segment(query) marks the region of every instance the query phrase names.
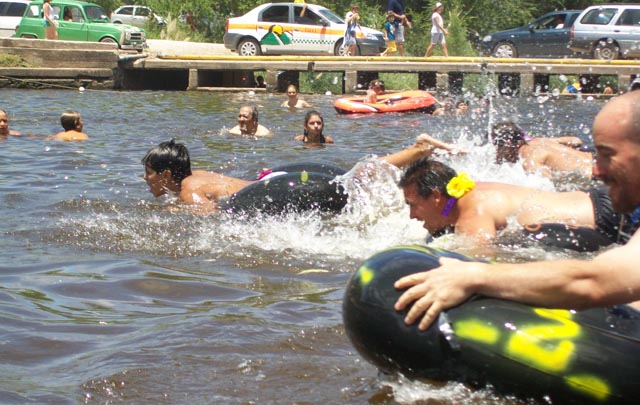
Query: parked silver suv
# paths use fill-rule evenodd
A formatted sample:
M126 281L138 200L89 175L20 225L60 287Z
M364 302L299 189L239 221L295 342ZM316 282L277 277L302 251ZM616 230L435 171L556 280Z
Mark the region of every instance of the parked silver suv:
M588 7L578 16L571 29L571 36L570 47L574 52L588 54L597 59L611 60L621 58L635 58L640 57L640 4L606 4Z

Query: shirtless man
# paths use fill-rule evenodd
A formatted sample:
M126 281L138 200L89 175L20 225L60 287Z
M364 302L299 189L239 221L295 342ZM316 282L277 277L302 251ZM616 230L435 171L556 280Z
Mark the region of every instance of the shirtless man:
M582 144L581 140L576 137L546 138L529 138L526 133L519 126L512 122L503 122L495 125L492 129L491 140L496 148L496 158L498 163L506 162L515 163L521 160L526 172L538 172L547 177L551 177L555 174L576 172L588 178L592 178L592 167L593 157L591 153L574 149Z
M81 141L89 139L88 135L82 132L83 128L83 123L80 114L74 111L67 111L62 114L61 119L61 125L65 131L60 132L54 135L47 137L46 140L63 141L70 142Z
M396 302L395 309L401 311L413 303L405 318L407 325L419 320L419 329L426 330L442 310L459 305L474 294L478 294L521 302L531 305L553 308L582 309L620 304L628 304L640 310L640 231L636 231L625 245L603 252L591 260L561 260L524 263L510 263L490 264L475 262L466 263L453 259L440 259L441 267L401 278L393 285L399 289L407 289ZM597 154L592 173L608 186L613 207L617 212L629 214L637 229L640 224L640 111L640 92L630 92L610 100L596 116L593 126L593 138Z
M151 192L156 198L170 192L176 194L181 202L198 206L198 211L205 212L215 211L219 200L235 193L254 182L202 170L192 170L189 154L187 147L172 140L161 144L149 150L142 160L145 170L144 179L149 186ZM435 139L426 134L422 134L417 139L415 144L393 154L380 158L390 164L400 167L405 166L419 158L431 155L435 149L452 150L452 146Z
M15 135L13 136L21 135L21 133L17 131L11 130L9 128L9 122L8 115L5 110L0 109L0 138L4 138L6 139L8 135Z
M459 177L453 169L438 161L422 158L411 164L404 173L399 183L410 209L410 217L424 222L424 227L434 237L452 230L459 234L471 237L482 243L492 240L498 231L507 227L509 218L513 217L522 225L550 222L595 228L594 208L589 194L581 191L569 192L548 192L526 187L500 183L486 182L474 182L467 178ZM452 196L456 192L450 188L456 183L464 185L457 197Z
M238 125L229 130L229 133L236 135L251 136L260 137L273 135L266 127L258 124L258 112L257 108L249 105L245 105L240 108L238 116Z

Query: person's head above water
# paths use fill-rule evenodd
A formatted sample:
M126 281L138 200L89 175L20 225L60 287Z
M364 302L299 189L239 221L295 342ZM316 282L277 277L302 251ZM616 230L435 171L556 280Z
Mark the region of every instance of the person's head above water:
M258 111L257 107L250 105L243 105L240 109L238 115L238 125L242 133L245 134L253 135L256 131L258 127Z
M164 184L163 186L172 190L174 186L179 187L183 179L192 175L191 165L189 153L187 148L184 144L176 143L173 139L162 143L150 149L142 159L142 163L145 168L145 180L150 186L152 192L156 197L166 193L166 189L162 187L154 187L154 176L160 176L165 182L174 183L174 185L170 184Z
M369 84L369 89L373 90L374 91L378 94L385 92L385 83L381 80L377 79L373 79Z
M75 130L81 132L83 128L83 123L81 117L79 113L74 111L65 111L61 116L60 122L65 131Z
M490 136L491 141L496 148L496 162L501 163L506 162L513 163L517 162L520 157L519 153L519 149L522 145L526 144L528 135L522 128L513 122L509 121L505 121L495 124L492 128Z
M8 115L5 110L0 109L0 135L8 135L9 133L9 122Z
M640 91L632 91L612 99L603 107L594 120L592 136L596 152L596 160L593 166L593 176L603 181L609 188L612 204L617 212L630 213L637 209L640 210L640 195L638 191L640 187Z
M324 121L322 115L317 111L313 110L308 112L305 116L304 123L304 132L305 136L309 136L314 138L321 137L324 127Z
M423 226L433 237L447 230L454 221L448 216L456 200L447 190L448 184L458 175L454 169L438 161L427 158L421 158L408 166L398 184L403 191L405 199L410 211L410 218L419 220L423 222Z

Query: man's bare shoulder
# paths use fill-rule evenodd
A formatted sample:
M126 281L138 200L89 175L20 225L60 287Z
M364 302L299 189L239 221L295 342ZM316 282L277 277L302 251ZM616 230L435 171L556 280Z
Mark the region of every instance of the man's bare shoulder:
M256 131L255 136L271 136L272 134L272 133L269 129L264 126L259 124Z
M69 142L83 141L89 139L88 135L84 133L76 131L63 131L65 132L60 132L54 135L47 137L46 140Z

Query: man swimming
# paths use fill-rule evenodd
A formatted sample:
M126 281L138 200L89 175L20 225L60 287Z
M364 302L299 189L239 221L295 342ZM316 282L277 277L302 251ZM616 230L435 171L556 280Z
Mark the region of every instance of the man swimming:
M83 122L79 113L74 111L67 111L62 114L60 121L64 131L58 133L45 138L49 140L70 142L83 141L89 139L88 135L83 132Z
M145 171L144 178L152 194L157 197L170 193L176 194L181 202L194 205L201 212L208 212L217 210L217 205L220 200L241 190L255 181L241 179L203 170L192 170L188 149L183 145L172 140L167 142L163 142L148 151L142 160ZM403 167L419 158L431 155L436 148L451 152L453 147L426 134L421 134L414 144L397 152L381 158L380 159L398 167Z
M238 115L238 124L229 130L229 133L236 135L251 136L260 137L273 135L267 128L262 125L258 124L258 110L255 106L245 105L240 108Z

